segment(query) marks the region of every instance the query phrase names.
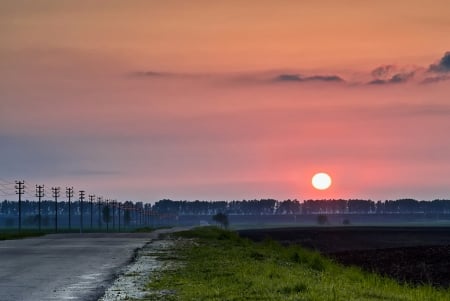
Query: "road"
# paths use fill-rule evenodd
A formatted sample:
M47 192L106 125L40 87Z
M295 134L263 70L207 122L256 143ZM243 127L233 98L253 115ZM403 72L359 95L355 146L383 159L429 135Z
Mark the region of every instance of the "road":
M77 300L84 301L97 300L103 293L105 289L111 282L115 275L120 272L121 268L132 260L135 250L142 247L148 242L156 238L159 233L168 231L161 230L155 233L145 233L127 234L123 233L75 234L53 234L42 237L19 240L0 241L0 301L35 301L58 300Z

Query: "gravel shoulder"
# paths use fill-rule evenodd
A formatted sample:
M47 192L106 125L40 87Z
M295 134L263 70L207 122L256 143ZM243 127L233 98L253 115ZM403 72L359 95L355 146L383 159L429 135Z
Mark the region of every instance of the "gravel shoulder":
M169 253L170 253L170 249L174 246L174 241L169 239L158 239L150 242L140 249L136 251L136 255L132 263L126 266L122 271L121 275L116 278L110 287L107 288L104 295L98 301L115 301L140 299L145 297L150 293L145 288L150 279L154 276L156 271L160 271L171 266L172 262L160 259Z

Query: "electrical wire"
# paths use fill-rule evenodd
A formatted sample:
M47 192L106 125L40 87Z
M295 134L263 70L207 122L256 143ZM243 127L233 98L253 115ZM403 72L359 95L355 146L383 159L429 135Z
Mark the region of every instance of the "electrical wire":
M11 182L6 180L2 178L0 178L0 182L3 182L4 184L13 185L15 184L15 182Z

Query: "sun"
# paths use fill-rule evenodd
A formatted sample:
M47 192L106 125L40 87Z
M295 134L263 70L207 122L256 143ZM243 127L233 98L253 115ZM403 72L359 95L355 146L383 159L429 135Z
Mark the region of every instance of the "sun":
M316 173L312 178L312 186L317 189L320 190L324 190L328 189L331 185L332 184L332 180L330 176L327 173L321 172L320 173Z

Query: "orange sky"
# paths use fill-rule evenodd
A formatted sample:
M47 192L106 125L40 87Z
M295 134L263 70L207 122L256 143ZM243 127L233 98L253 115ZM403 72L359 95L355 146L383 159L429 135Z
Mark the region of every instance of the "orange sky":
M188 71L270 69L299 67L304 68L346 68L355 66L361 68L389 62L410 64L427 63L448 49L447 39L450 28L450 13L447 0L425 2L421 0L397 1L338 1L224 1L220 3L205 0L188 2L179 0L159 1L76 1L31 0L25 1L3 0L1 6L2 47L11 49L24 48L66 48L110 55L141 67Z
M445 53L450 50L450 12L447 1L226 1L95 1L3 0L0 7L0 178L49 185L71 185L110 197L155 201L165 197L177 199L310 198L347 198L356 197L378 199L409 197L428 199L450 197L450 102L450 70ZM333 187L325 192L313 191L309 178L317 171L328 171L333 177Z

